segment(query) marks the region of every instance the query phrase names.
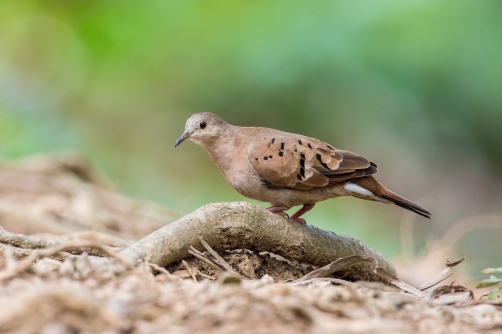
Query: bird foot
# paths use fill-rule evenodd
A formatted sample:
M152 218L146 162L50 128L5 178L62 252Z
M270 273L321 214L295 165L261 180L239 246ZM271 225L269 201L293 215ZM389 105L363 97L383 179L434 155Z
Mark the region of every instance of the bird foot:
M275 214L277 214L288 219L291 217L285 212L275 212Z
M304 225L306 225L306 220L302 218L295 218L291 217L290 219Z
M303 225L306 225L306 220L299 217L302 215L313 208L315 204L304 204L303 207L290 217L287 213L284 212L287 208L280 206L273 206L266 209L266 211L268 211L279 215L282 216L299 223Z
M290 217L290 219L304 225L306 225L306 220L299 217L301 216L312 209L313 208L315 204L304 204L303 207Z
M286 208L278 206L274 206L264 209L269 212L274 213L280 216L285 217L289 219L289 215L285 212L284 211Z

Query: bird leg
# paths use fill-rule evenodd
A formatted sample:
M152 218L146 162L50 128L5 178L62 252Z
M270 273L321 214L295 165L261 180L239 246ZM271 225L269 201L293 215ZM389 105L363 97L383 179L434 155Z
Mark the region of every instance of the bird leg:
M301 216L312 209L313 208L315 204L304 204L303 207L291 216L290 219L298 222L302 224L306 225L306 220L299 217Z
M271 206L273 207L266 208L266 211L277 214L281 216L289 218L289 215L283 211L288 209L287 208L280 206Z

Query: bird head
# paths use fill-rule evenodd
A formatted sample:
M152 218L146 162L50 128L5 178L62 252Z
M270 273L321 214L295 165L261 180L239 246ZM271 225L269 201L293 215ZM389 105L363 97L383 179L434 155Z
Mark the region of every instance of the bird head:
M212 113L206 112L193 114L187 121L185 126L185 130L175 143L175 148L177 146L187 139L201 146L209 145L215 140L223 135L228 124L225 122L218 116Z

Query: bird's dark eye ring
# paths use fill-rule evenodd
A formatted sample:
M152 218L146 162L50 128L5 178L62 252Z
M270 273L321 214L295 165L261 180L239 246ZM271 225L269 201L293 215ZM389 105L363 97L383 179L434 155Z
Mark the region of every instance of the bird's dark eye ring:
M207 125L205 121L201 121L203 122L199 122L201 123L199 124L201 129L205 129Z

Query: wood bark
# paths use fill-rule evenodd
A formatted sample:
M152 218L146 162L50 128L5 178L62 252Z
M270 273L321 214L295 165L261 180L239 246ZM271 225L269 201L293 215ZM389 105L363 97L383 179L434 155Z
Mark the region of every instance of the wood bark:
M132 245L123 250L119 254L124 260L134 265L142 261L147 261L163 267L188 257L190 245L202 251L203 249L199 236L203 238L212 248L218 251L244 249L261 252L265 251L282 256L288 260L311 264L318 266L324 266L340 258L352 255L364 255L376 258L380 267L395 276L395 270L391 263L379 253L350 236L338 234L320 229L310 225L303 225L272 213L267 212L260 207L246 202L230 202L209 204L154 232ZM382 280L373 272L374 266L366 264L359 264L350 267L338 274L346 279L355 280L378 281Z

